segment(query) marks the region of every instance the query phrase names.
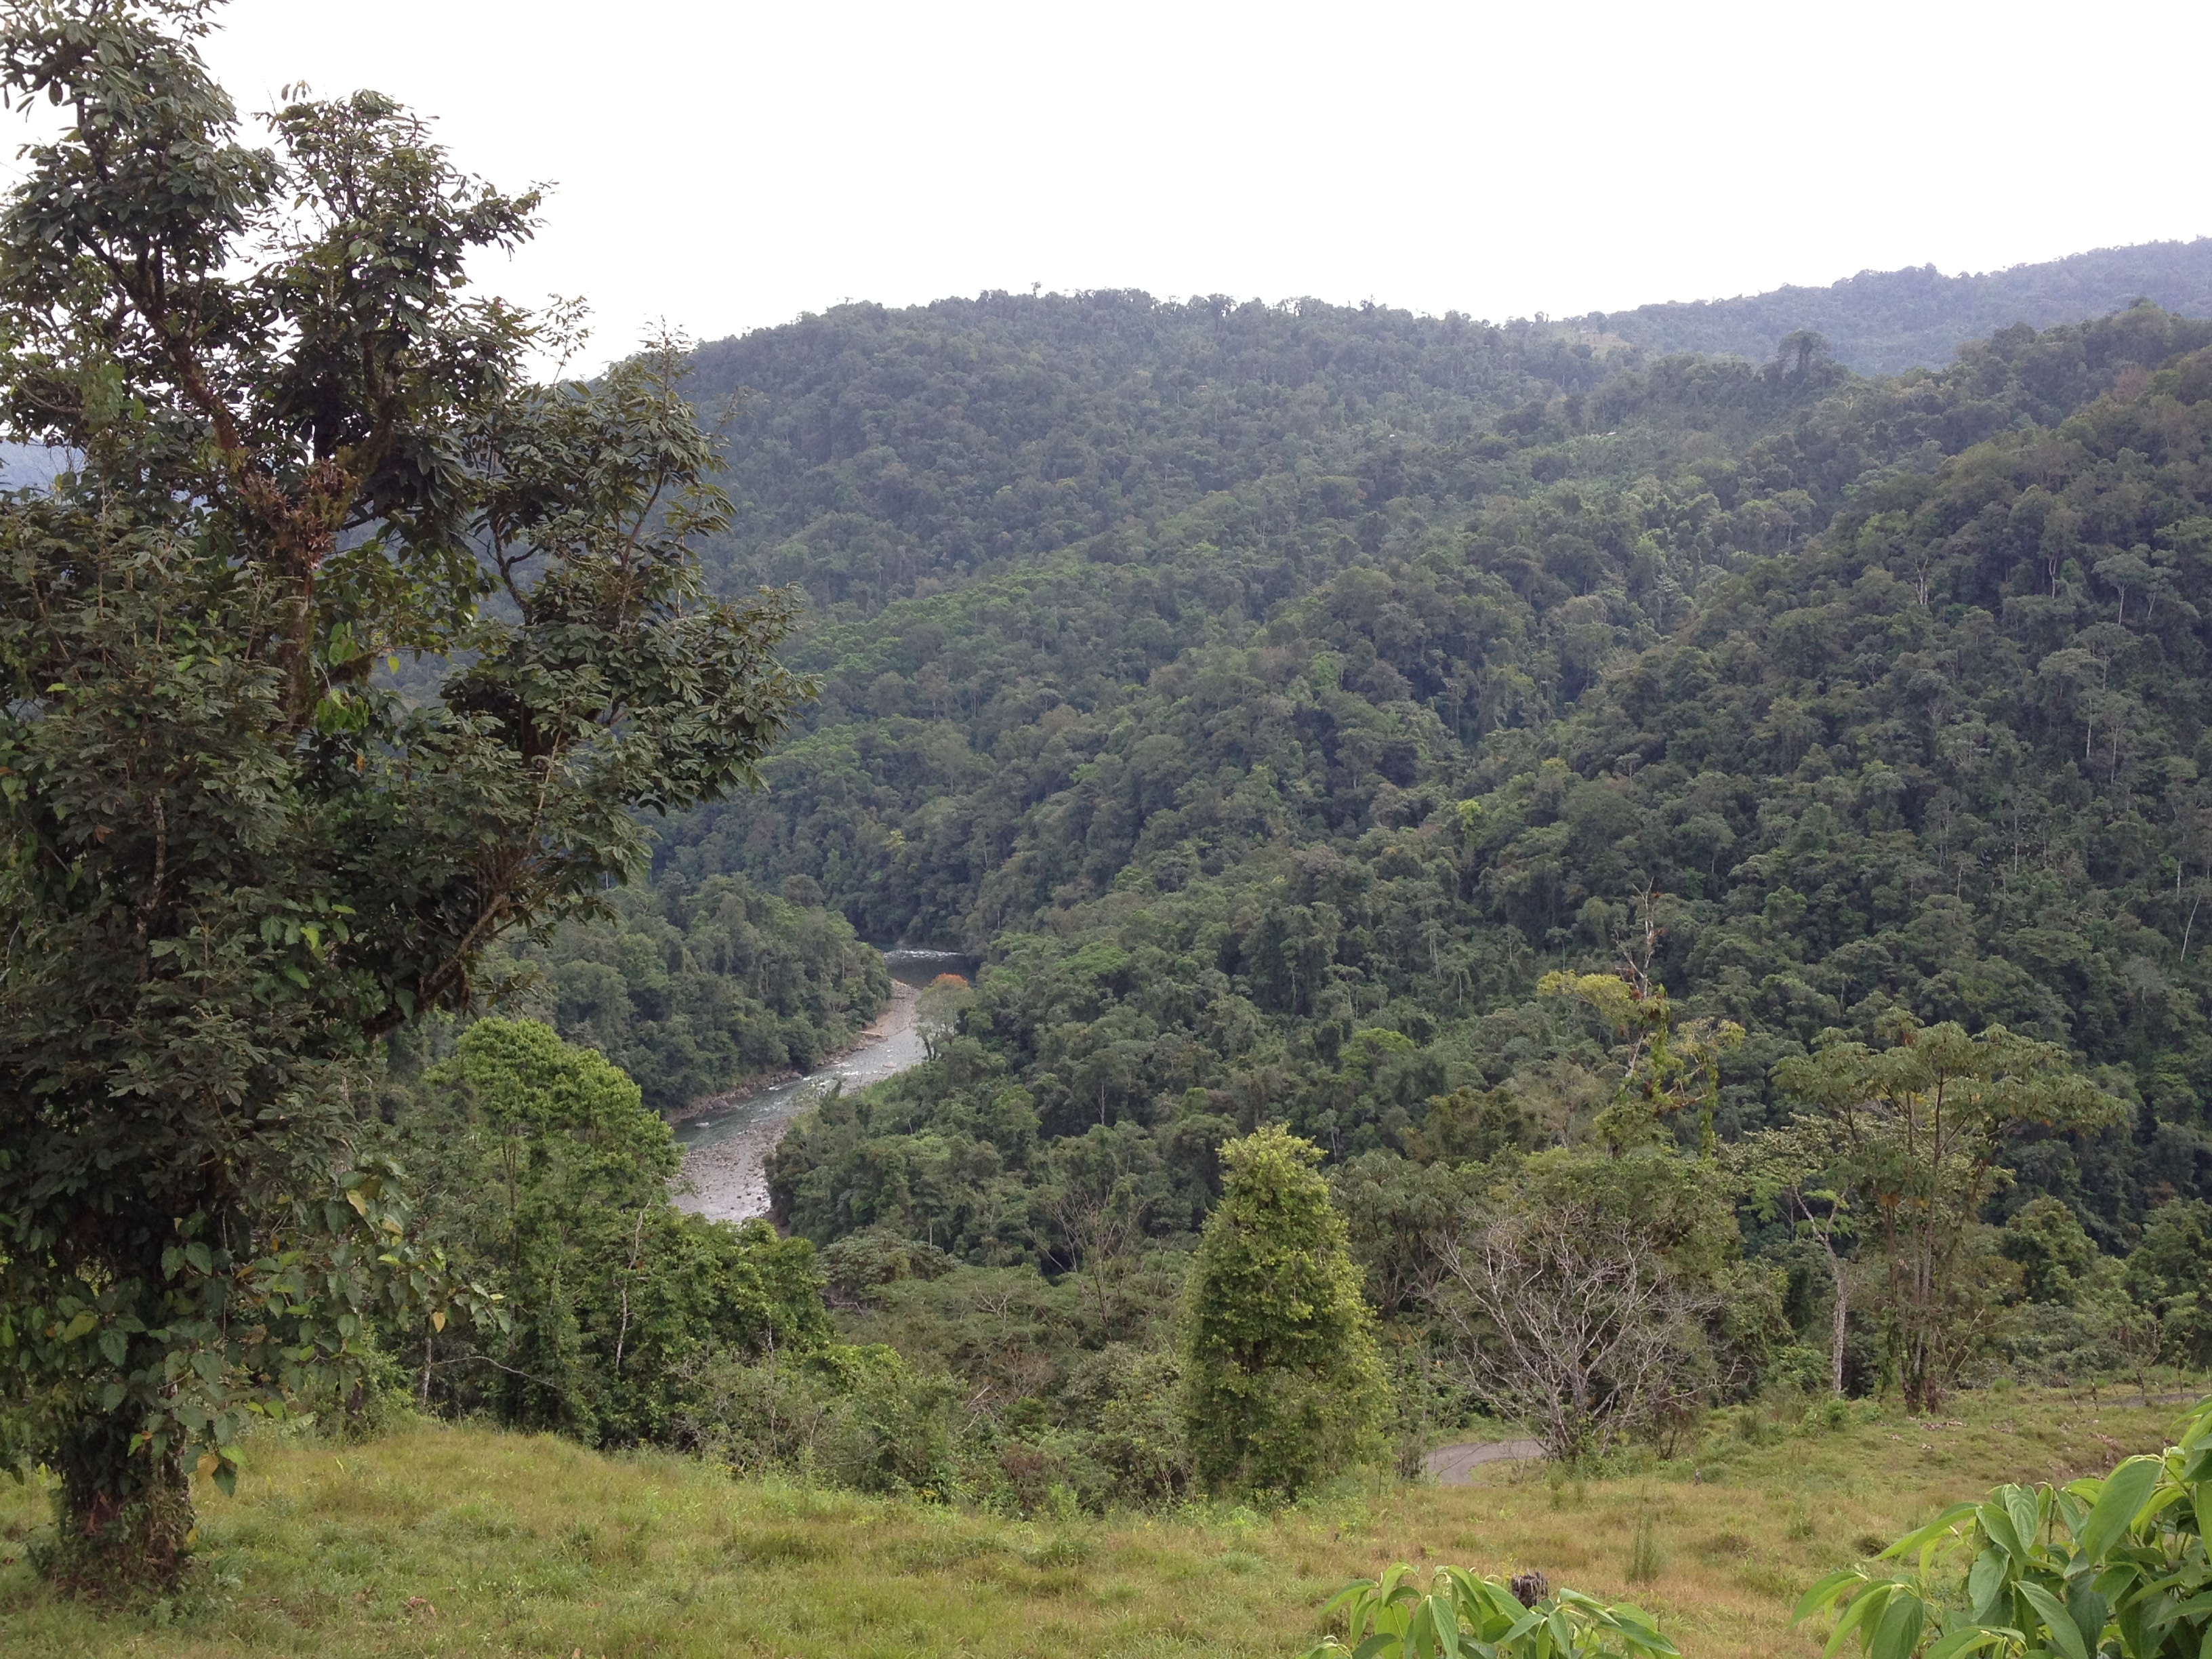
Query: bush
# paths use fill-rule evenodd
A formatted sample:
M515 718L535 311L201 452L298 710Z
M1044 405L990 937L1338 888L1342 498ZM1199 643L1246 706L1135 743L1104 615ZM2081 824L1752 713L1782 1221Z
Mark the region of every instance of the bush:
M1387 1394L1358 1273L1346 1249L1346 1229L1317 1170L1318 1148L1272 1125L1221 1148L1226 1172L1223 1198L1204 1231L1188 1285L1184 1375L1184 1422L1200 1482L1210 1490L1294 1495L1328 1474L1381 1450L1376 1426Z
M2124 1653L2131 1659L2197 1659L2212 1643L2212 1573L2198 1518L2212 1510L2212 1401L2183 1419L2176 1443L2161 1456L2127 1457L2106 1478L2075 1480L2063 1487L2001 1486L1983 1503L1960 1503L1881 1552L1881 1561L1911 1565L1903 1574L1848 1567L1826 1576L1799 1601L1796 1619L1836 1614L1826 1650L1832 1655L1852 1633L1870 1657L1908 1659L1924 1651L1951 1659L1981 1654L2049 1654L2073 1659Z
M597 1052L573 1046L538 1022L482 1018L462 1033L453 1057L428 1072L394 1131L423 1194L422 1229L453 1264L497 1285L509 1318L507 1328L428 1330L402 1354L429 1404L459 1411L486 1410L514 1426L554 1429L592 1443L656 1443L694 1433L688 1380L724 1353L757 1356L820 1347L831 1336L811 1245L754 1220L736 1227L676 1210L667 1191L680 1158L665 1123L643 1106L637 1086Z
M1122 1344L1113 1344L1079 1367L1062 1396L1070 1419L1091 1424L1087 1432L1079 1430L1075 1438L1099 1477L1096 1489L1081 1491L1090 1507L1103 1508L1110 1503L1145 1506L1188 1497L1195 1482L1192 1451L1183 1414L1183 1372L1181 1360L1171 1353L1149 1352Z
M962 1485L957 1469L955 1413L961 1394L955 1382L946 1376L916 1376L892 1349L874 1346L832 1350L822 1368L825 1377L832 1378L841 1395L822 1429L819 1467L836 1482L863 1492L946 1500L956 1495Z
M1351 1647L1331 1637L1310 1650L1306 1659L1341 1659L1358 1654L1402 1656L1402 1659L1446 1659L1447 1656L1479 1653L1505 1659L1577 1659L1580 1656L1607 1656L1607 1659L1675 1659L1678 1650L1650 1615L1627 1605L1609 1606L1569 1589L1553 1592L1541 1573L1522 1573L1508 1581L1480 1577L1453 1566L1439 1567L1426 1591L1420 1589L1408 1564L1394 1565L1380 1579L1354 1581L1329 1602L1327 1613L1345 1609ZM1639 1547L1647 1529L1638 1527Z
M876 1494L947 1499L963 1491L955 1410L960 1390L948 1376L918 1375L894 1350L878 1345L833 1344L803 1353L778 1352L759 1359L727 1347L693 1357L677 1376L674 1443L725 1462L738 1476L781 1471Z

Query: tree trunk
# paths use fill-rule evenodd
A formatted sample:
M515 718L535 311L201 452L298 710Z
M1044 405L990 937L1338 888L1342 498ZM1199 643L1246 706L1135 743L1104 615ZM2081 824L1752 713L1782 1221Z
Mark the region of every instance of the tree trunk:
M1828 1250L1831 1261L1834 1290L1831 1352L1832 1390L1833 1396L1840 1400L1844 1394L1845 1345L1849 1310L1848 1296L1841 1262L1830 1245Z
M1945 1391L1937 1376L1932 1358L1929 1352L1926 1332L1910 1333L1905 1346L1900 1388L1907 1411L1917 1415L1932 1414L1942 1403Z
M181 1575L194 1518L189 1482L179 1452L159 1457L130 1449L138 1420L118 1415L95 1415L74 1425L58 1449L53 1466L62 1482L55 1498L57 1538L34 1558L46 1577L67 1592L107 1599L171 1587Z

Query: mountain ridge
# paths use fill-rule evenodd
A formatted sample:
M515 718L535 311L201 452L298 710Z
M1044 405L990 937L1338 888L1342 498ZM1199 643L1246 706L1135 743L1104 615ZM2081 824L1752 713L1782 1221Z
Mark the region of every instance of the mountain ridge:
M1821 332L1838 359L1861 374L1874 374L1944 366L1960 344L2020 322L2039 328L2089 320L2146 298L2172 313L2212 316L2212 236L2102 248L1989 271L1943 275L1932 264L1888 270L1866 270L1825 286L1794 285L1724 299L1660 302L1565 319L1567 337L1614 340L1653 352L1738 356L1758 361L1771 354L1780 337L1802 328ZM1892 314L1884 321L1863 314L1877 306Z

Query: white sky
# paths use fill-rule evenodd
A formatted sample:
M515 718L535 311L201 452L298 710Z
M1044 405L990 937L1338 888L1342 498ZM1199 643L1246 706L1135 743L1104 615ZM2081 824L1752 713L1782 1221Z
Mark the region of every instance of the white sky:
M1198 0L1013 5L982 0L802 5L697 0L234 0L210 57L244 109L266 108L291 79L330 95L370 84L434 115L459 163L503 185L556 183L540 241L483 277L519 301L559 291L592 300L604 351L623 350L656 317L711 339L854 297L901 304L986 289L1140 287L1157 294L1364 300L1498 319L1727 295L1931 261L1947 271L1987 269L2102 246L2212 233L2197 79L2212 46L2212 5L2154 1L2124 9L2045 0L1693 3L1255 5Z

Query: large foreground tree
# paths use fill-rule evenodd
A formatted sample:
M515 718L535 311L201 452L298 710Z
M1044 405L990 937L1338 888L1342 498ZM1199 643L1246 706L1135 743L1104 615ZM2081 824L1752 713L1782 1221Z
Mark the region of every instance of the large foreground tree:
M531 385L522 365L564 331L467 289L468 258L526 239L538 204L458 173L418 121L379 95L286 105L254 148L198 58L209 0L78 0L12 7L0 24L0 82L15 101L58 110L0 218L0 409L14 437L70 451L74 471L0 510L0 1457L58 1473L63 1577L111 1583L173 1573L190 1522L190 1468L228 1480L246 1418L347 1383L376 1310L406 1306L441 1324L469 1299L409 1246L392 1176L352 1150L374 1042L403 1021L472 1001L477 953L502 930L544 927L637 866L639 818L744 786L801 689L775 661L788 603L716 604L701 590L689 543L721 521L710 445L678 391L673 348L619 365L593 384ZM447 665L434 696L402 697L373 676L402 657Z

